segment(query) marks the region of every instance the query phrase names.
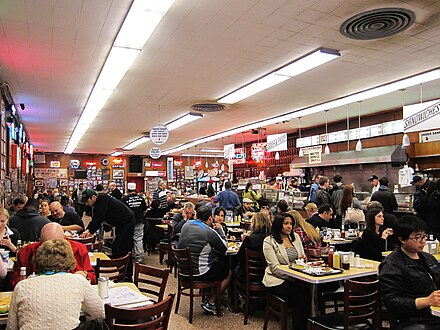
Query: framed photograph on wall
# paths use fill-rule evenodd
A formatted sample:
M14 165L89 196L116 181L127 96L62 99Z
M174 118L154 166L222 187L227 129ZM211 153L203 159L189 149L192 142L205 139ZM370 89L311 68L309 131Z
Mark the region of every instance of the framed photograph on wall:
M35 186L43 186L43 180L35 180Z
M113 172L113 179L124 179L124 170L122 169L114 169Z

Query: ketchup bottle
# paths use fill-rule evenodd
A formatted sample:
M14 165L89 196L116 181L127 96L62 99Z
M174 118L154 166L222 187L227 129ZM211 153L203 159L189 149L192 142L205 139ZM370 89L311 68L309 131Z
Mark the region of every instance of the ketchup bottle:
M333 267L333 263L334 249L333 247L330 247L330 250L328 256L328 262L327 262L329 267Z

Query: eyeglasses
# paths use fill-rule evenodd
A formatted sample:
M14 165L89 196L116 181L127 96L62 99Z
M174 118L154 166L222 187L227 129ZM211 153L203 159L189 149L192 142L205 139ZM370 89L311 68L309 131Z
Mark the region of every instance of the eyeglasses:
M423 235L414 237L408 237L408 239L413 239L417 241L418 242L422 242L422 241L427 239L428 237L428 235L426 234Z

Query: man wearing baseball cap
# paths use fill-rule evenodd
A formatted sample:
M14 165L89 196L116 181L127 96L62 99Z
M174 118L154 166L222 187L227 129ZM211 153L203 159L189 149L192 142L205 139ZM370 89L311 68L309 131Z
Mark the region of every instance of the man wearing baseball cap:
M102 194L98 195L93 189L86 189L82 194L82 202L92 208L92 219L87 228L80 237L89 237L99 229L104 221L110 225L116 228L115 234L115 238L112 245L112 257L117 258L124 257L127 253L132 251L134 242L133 238L135 221L135 217L133 211L121 201L106 194ZM130 257L129 267L127 268L126 281L131 281L133 269Z
M429 203L430 193L434 190L433 183L427 179L417 175L415 175L411 184L415 186L417 190L413 198L413 207L417 214L417 216L426 222L428 222L429 212Z
M377 175L372 175L368 180L370 183L372 187L372 194L377 191L378 191L380 186L379 183L379 179Z

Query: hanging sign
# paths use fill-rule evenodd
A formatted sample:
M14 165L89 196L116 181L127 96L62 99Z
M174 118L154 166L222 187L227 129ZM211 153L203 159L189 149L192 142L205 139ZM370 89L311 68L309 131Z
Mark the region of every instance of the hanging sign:
M234 158L230 160L229 164L245 164L246 162L246 152L245 148L235 148L234 154L235 152Z
M251 146L251 156L254 161L258 163L262 163L264 162L266 146L267 146L267 143L253 143Z
M80 162L79 160L70 160L70 168L74 169L78 169L79 168L81 163Z
M174 166L177 167L181 167L183 163L183 161L181 160L174 160Z
M224 159L233 159L235 156L235 145L233 144L227 144L229 145L224 145Z
M439 128L440 114L440 100L438 99L428 102L424 102L406 106L403 107L403 112L404 132L411 132L424 130L431 129L435 129Z
M60 166L60 161L51 161L50 163L50 167L53 168L59 168Z
M161 149L157 147L152 147L154 148L151 148L149 153L151 158L156 159L160 158L161 154Z
M434 130L432 131L428 131L419 133L419 139L420 143L430 142L435 141L440 141L440 130Z
M271 152L288 150L287 149L287 133L280 133L282 134L267 135L267 151Z
M101 164L104 166L108 166L109 164L109 159L108 158L104 158L101 160Z
M160 145L164 143L168 140L169 136L169 132L166 126L162 125L158 124L160 125L156 125L151 129L150 134L150 138L153 143L157 145Z
M311 152L309 150L309 164L320 164L321 162L322 148L320 145L319 149L320 150L316 149Z

